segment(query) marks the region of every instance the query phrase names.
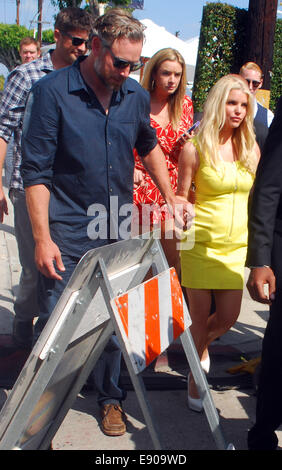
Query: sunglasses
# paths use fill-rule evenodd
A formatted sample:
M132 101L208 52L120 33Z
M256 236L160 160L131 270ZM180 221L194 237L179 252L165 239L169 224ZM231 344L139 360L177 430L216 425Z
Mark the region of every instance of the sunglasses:
M251 82L253 86L255 88L256 88L262 83L259 81L247 79L246 80L250 86Z
M62 32L62 34L68 37L72 40L72 45L75 46L79 46L85 43L87 47L88 43L88 38L86 39L81 38L72 36L72 35L66 32Z
M102 43L105 48L109 50L110 53L113 60L113 64L115 68L122 69L126 68L129 66L131 72L139 70L144 65L141 59L137 62L132 62L118 57L114 55L112 51L110 46L102 40Z

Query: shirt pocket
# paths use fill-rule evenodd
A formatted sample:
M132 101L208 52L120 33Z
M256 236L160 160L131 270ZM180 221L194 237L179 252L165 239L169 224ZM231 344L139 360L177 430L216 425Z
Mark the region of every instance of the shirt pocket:
M131 119L122 119L115 122L111 121L111 135L114 140L117 144L117 145L122 147L126 144L130 144L130 147L134 147L136 139L137 131L137 124L135 120Z

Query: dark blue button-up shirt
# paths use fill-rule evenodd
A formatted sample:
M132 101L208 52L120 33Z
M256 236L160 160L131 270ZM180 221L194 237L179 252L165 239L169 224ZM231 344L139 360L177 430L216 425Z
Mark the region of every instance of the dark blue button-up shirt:
M23 158L21 171L25 187L41 184L46 185L50 190L49 221L52 238L64 254L80 257L88 250L123 238L130 232L130 217L133 199L133 173L134 167L133 148L136 147L139 155L145 156L157 145L155 130L150 125L150 102L148 93L134 80L127 79L120 91L113 93L112 100L107 115L94 93L85 83L80 72L80 62L82 58L69 67L56 71L40 80L33 86L27 105L23 129L22 152Z

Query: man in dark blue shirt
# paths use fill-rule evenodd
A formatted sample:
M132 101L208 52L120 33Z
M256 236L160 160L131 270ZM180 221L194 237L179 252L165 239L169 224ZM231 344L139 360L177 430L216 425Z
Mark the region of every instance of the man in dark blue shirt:
M25 187L42 184L50 189L49 219L53 240L64 254L79 257L91 248L121 239L115 218L124 204L132 203L132 194L134 161L132 157L132 146L136 146L141 155L146 155L158 144L154 129L150 126L149 111L149 101L146 93L135 80L129 79L124 82L119 90L113 92L107 111L104 109L92 90L84 79L81 73L85 60L78 60L73 67L63 69L63 73L53 73L48 80L43 79L35 85L26 111L23 147L24 151L24 161L22 171ZM115 204L115 196L118 196L117 214L107 218L107 227L103 227L103 219L96 228L102 237L95 238L93 219L93 203L99 202L105 209L105 214L110 214ZM30 121L28 115L30 111L32 115Z
M133 202L133 173L134 167L133 148L136 147L139 155L144 157L144 163L159 187L167 203L174 207L180 202L172 191L164 157L157 143L155 132L150 125L150 104L148 95L137 82L128 77L130 72L141 67L140 57L143 43L143 25L123 10L113 9L96 20L90 55L71 66L42 79L33 87L27 107L23 133L23 154L22 173L35 243L35 260L41 275L41 312L37 325L40 329L45 324L81 256L90 249L113 242L121 238L120 227L123 218L118 215L125 205ZM97 371L104 369L97 367L95 380L99 393L99 402L102 407L102 430L109 435L122 435L126 430L120 401L125 397L116 380L119 375L120 357L113 339L106 358L112 374L111 380L104 381ZM98 221L94 218L97 208L103 208L98 213Z

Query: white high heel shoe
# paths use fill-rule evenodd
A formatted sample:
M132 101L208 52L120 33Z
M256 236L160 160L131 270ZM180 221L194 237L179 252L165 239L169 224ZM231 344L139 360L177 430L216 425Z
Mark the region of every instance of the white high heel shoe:
M208 354L207 358L201 361L201 365L203 370L208 374L210 369L210 358Z
M203 400L200 398L192 398L189 394L190 372L188 375L187 382L187 389L188 407L192 410L197 412L201 412L203 409Z

